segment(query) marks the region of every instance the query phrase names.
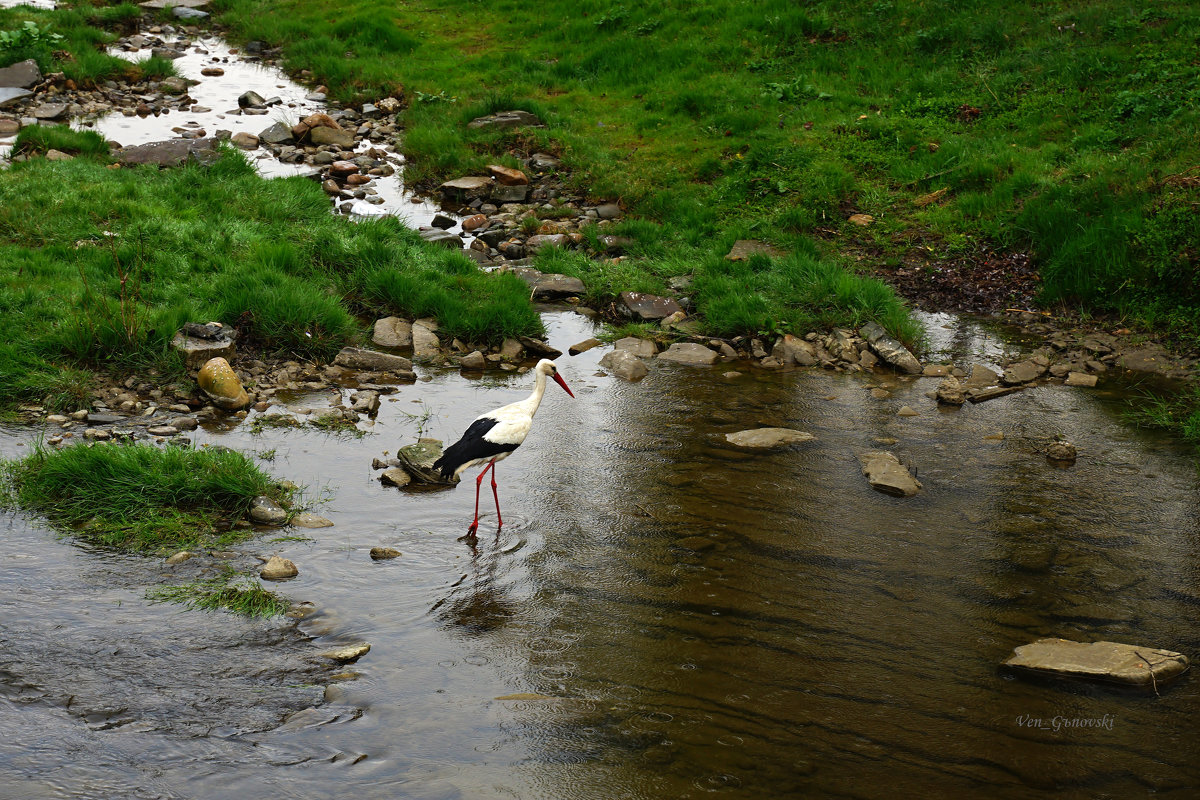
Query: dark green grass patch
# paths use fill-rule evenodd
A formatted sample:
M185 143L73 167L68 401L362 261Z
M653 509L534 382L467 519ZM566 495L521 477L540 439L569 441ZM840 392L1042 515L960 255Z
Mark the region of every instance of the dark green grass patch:
M973 238L1032 253L1044 270L1045 299L1141 315L1153 298L1195 285L1194 225L1159 202L1168 181L1200 164L1200 63L1195 58L1200 6L1178 0L1147 5L1115 0L1092 3L907 3L866 0L816 2L708 0L640 6L606 0L472 3L469 24L456 24L463 6L446 0L352 0L335 15L319 0L217 0L216 5L238 36L282 45L289 68L308 68L341 99L377 97L404 85L411 103L404 116L410 180L456 177L513 148L549 150L563 157L577 186L600 198L620 198L633 214L665 225L657 246L703 260L719 254L734 229L790 248L796 237L817 236L820 257L835 257L840 241L867 237L890 258L902 255L910 232L951 242ZM706 309L717 329L779 317L769 280L758 277L758 289ZM548 123L546 129L498 132L466 129L470 117L503 107L532 110ZM874 301L873 290L844 286L825 295ZM651 250L639 255L652 280L667 268ZM855 212L873 214L877 227L864 232L846 224ZM1180 209L1195 211L1195 189L1176 184ZM940 202L921 206L912 201L944 188Z
M166 369L175 359L168 345L173 334L184 322L218 319L247 330L246 344L305 358L328 358L363 334L356 313L437 317L446 333L475 342L541 331L523 282L510 275L488 275L462 256L430 245L392 219L355 224L330 213L327 199L315 183L301 178L263 181L237 153L228 153L213 167L109 169L93 159L51 163L39 158L13 166L0 182L0 405L32 400L62 407L76 396L80 369Z
M158 448L150 445L82 444L57 450L39 448L22 460L3 463L5 504L44 515L54 526L96 545L146 553L166 553L189 547L226 543L246 536L246 530L230 529L230 523L243 517L255 497L263 494L282 501L287 493L245 455L225 449Z
M37 125L24 127L18 134L13 143L13 154L36 155L43 155L50 150L57 150L73 155L81 155L106 157L109 153L108 143L103 136L93 131L82 131L73 129L65 125Z

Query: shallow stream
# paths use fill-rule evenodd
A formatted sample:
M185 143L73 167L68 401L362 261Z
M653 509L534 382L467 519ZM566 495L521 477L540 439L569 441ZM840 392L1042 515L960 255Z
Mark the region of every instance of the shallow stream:
M293 559L301 574L279 589L318 608L292 635L290 621L256 622L146 603L143 590L172 570L158 562L94 552L59 539L20 515L4 517L0 549L0 783L13 797L326 798L350 789L362 798L460 798L907 797L1194 797L1200 778L1193 733L1200 693L1188 675L1157 696L1012 679L997 667L1015 646L1043 636L1126 641L1200 653L1196 462L1167 442L1121 424L1119 393L1045 385L981 405L943 412L926 396L937 380L812 372L723 374L658 362L638 385L596 374L599 349L558 360L577 400L551 386L528 442L498 469L505 525L497 538L488 496L477 550L458 540L471 516L473 481L433 494L383 488L368 463L423 434L452 441L476 414L526 394L530 379L508 374L475 381L444 371L388 397L369 436L358 440L295 431L201 430L195 439L268 455L267 469L332 497L319 511L337 524L294 542L268 532L246 549ZM855 456L883 437L926 487L913 499L896 499L869 489ZM936 348L959 364L1000 355L1007 345L970 320L930 317ZM316 652L359 640L373 647L353 668L360 677L331 685L327 702L277 728L290 711L319 703L322 691L308 665ZM754 456L726 447L724 433L764 425L797 426L818 438L791 450ZM590 322L570 312L546 315L551 343L562 349L592 334ZM1080 461L1064 471L1034 452L1033 441L1059 432L1079 446ZM0 433L0 455L24 453L36 432L9 428ZM1052 729L1055 720L1108 719L1108 727ZM373 562L367 551L382 544L404 552L395 561ZM329 393L291 398L310 407L328 402ZM921 415L897 417L905 403Z

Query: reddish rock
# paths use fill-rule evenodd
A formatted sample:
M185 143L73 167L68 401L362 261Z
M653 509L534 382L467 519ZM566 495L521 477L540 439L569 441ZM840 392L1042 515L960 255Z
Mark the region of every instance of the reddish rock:
M529 180L525 173L519 170L498 165L489 165L487 168L490 175L496 179L499 184L511 186L527 185Z
M477 214L467 218L462 221L461 226L464 231L473 231L486 224L488 220L487 216L482 214Z
M643 321L655 321L660 320L682 310L674 300L638 292L627 292L619 294L619 300L630 316Z
M344 178L351 175L359 173L359 167L352 162L346 161L335 161L330 166L330 173L333 177L340 178Z
M346 184L354 186L363 185L368 183L372 180L369 176L358 174L352 174L346 177Z

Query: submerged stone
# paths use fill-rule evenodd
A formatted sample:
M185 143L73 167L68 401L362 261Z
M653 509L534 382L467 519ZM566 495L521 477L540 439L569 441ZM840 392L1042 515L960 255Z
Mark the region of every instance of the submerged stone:
M291 560L276 556L272 556L269 560L260 570L259 574L261 578L265 580L278 581L289 579L298 576L298 570L295 564Z
M718 360L718 353L702 345L695 343L682 342L673 344L664 352L657 357L661 360L690 365L703 366L710 366Z
M636 381L645 377L648 373L648 369L644 362L629 350L614 350L604 355L599 363L600 366L608 369L617 377L627 381Z
M751 449L773 449L810 441L815 438L812 434L794 429L774 427L750 429L725 435L726 440L735 446Z

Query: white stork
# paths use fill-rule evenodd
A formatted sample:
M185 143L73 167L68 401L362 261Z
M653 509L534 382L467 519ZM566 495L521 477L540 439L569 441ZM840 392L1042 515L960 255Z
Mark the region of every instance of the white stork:
M458 442L446 448L442 455L432 466L447 480L455 478L466 469L486 463L487 465L478 475L474 519L469 528L467 537L474 539L479 523L478 508L481 483L488 470L492 471L491 484L497 507L498 529L502 526L494 467L496 462L505 458L522 444L531 428L534 415L539 407L546 387L546 377L550 376L573 398L573 393L559 374L556 365L548 359L541 359L535 367L536 382L533 391L528 398L486 413L476 418Z

